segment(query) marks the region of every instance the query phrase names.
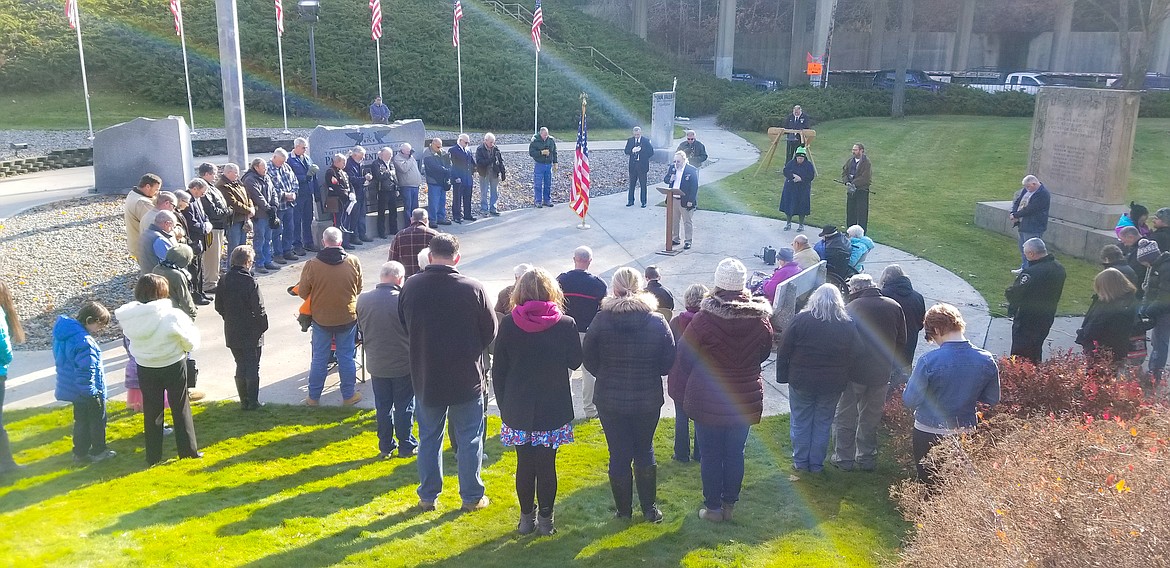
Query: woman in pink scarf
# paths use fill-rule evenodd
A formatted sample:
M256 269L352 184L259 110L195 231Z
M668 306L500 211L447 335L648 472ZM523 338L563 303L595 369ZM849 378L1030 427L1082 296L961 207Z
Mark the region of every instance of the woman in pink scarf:
M494 387L502 421L501 438L504 445L515 447L517 456L516 487L521 513L518 530L522 535L537 531L542 535L554 534L553 507L557 489L556 468L556 453L559 446L573 441L572 421L574 414L569 378L571 372L582 365L582 349L574 320L563 313L564 297L554 277L545 269L535 268L525 273L516 284L511 297L513 309L501 322L495 345L495 356L492 369Z

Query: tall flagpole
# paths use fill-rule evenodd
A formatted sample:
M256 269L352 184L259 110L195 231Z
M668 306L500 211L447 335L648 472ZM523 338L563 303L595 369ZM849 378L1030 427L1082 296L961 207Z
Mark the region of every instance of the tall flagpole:
M460 125L460 132L461 134L464 130L463 93L462 92L461 67L461 50L459 46L457 46L457 62L458 84L459 107Z
M193 107L189 78L188 61L185 37L185 27L182 16L180 0L176 0L175 4L178 9L176 16L177 22L179 28L178 32L181 40L186 88L188 102L190 122L190 135L196 134L194 122Z
M535 52L535 61L534 94L534 132L539 132L539 127L538 115L539 109L539 47L536 47Z
M276 22L278 46L278 55L282 97L282 107L284 126L283 134L287 135L291 133L288 127L287 111L286 92L283 62L282 35L283 37L283 2L280 0L276 0L274 4L276 9Z
M78 46L86 108L89 135L88 140L92 142L95 139L93 130L90 100L84 56L79 10L76 0L72 0L73 14L66 14L69 18L71 27L75 29Z
M380 52L380 39L375 39L376 45L378 76L379 94L379 98L383 98L383 87L382 74Z

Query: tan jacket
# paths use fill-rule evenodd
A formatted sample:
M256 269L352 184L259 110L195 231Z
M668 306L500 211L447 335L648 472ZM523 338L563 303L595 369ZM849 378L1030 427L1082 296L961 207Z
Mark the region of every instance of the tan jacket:
M356 309L357 297L362 289L362 274L360 264L356 257L348 255L339 247L327 247L305 263L297 289L299 296L310 301L310 310L314 322L322 326L340 326L350 324L356 321Z
M139 258L139 241L144 227L141 223L143 216L154 208L154 199L148 197L135 190L131 190L126 197L124 218L127 231L127 245L128 251L135 259Z

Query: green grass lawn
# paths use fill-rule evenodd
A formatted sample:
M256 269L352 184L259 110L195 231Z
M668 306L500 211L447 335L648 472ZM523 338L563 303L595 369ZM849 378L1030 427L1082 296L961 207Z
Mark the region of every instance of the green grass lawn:
M1025 171L1032 119L953 116L902 119L864 118L834 121L818 125L813 157L819 175L813 186L812 214L806 221L813 226L844 221L845 195L843 186L834 183L854 141L865 142L874 170L874 193L870 199L869 235L880 243L896 247L935 262L964 278L984 296L993 311L1002 312L1003 291L1014 279L1009 270L1018 266L1019 260L1015 239L978 228L973 222L976 201L1011 200ZM780 218L777 206L782 186L783 145L769 170L757 175L754 167L704 187L703 208ZM1141 119L1137 132L1129 191L1130 197L1154 209L1170 204L1164 181L1170 177L1170 119ZM1063 314L1081 314L1087 309L1091 295L1091 282L1098 266L1057 254L1069 273L1059 310ZM756 133L740 133L764 151L768 146L767 136ZM790 235L776 235L767 244L786 245Z
M28 464L21 477L0 482L0 556L10 566L260 566L305 568L338 564L392 566L543 566L568 564L594 566L877 566L894 560L907 527L889 500L887 488L905 472L885 455L876 474L829 472L794 482L789 480L787 417L773 417L751 430L745 484L734 523L712 524L695 517L702 498L698 465L669 461L673 422L663 419L655 437L659 461L659 500L667 519L660 525L614 520L606 473L607 451L596 420L577 427L577 442L562 449L559 459L558 534L550 538L518 537L514 531L518 510L514 495L515 456L492 436L486 446L484 477L493 506L473 514L459 514L455 478L449 475L437 512L415 512L417 473L412 460L377 460L373 412L334 408L311 409L272 405L257 413L242 414L235 403L196 405L196 424L203 460L171 460L148 470L143 464L141 418L115 402L110 405L109 441L120 456L108 462L78 468L70 458L72 414L69 408L13 411L6 418L18 462ZM445 470L454 473L454 458L446 452ZM164 455L173 455L172 438L164 441ZM498 435L499 421L493 417L488 430Z

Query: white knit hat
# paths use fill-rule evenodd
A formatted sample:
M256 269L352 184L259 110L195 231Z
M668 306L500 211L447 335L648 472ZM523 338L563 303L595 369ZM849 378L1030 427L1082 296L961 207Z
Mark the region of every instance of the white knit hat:
M747 273L747 269L739 260L732 258L726 258L719 263L715 272L714 285L720 289L734 291L742 290L746 287Z

